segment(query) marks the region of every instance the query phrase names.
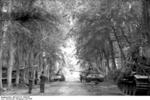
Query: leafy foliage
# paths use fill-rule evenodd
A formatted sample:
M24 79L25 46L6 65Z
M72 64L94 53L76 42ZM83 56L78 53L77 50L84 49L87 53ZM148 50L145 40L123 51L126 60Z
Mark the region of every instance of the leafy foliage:
M96 59L102 58L98 61L102 61L102 59L109 60L107 59L111 59L112 63L108 64L106 65L110 65L112 64L116 65L115 61L117 57L119 57L125 53L124 50L126 48L136 44L139 43L141 44L144 39L141 35L141 33L142 5L141 1L134 0L132 1L109 0L95 0L93 4L100 4L92 7L93 3L89 2L88 1L89 5L90 8L85 12L80 13L79 17L78 15L78 20L76 24L76 31L75 35L77 40L77 54L80 60L87 61L91 63L95 63ZM103 66L103 69L105 69L109 67L110 66ZM122 52L123 53L119 56L120 52ZM110 69L114 69L116 67L112 68ZM116 45L115 41L116 42L118 43Z

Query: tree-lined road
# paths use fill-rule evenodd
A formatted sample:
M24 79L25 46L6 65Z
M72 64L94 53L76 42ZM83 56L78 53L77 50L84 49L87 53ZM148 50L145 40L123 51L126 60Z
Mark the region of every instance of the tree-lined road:
M50 83L48 84L47 82L45 89L45 93L43 94L40 93L40 90L39 86L35 86L33 90L32 89L32 94L30 94L34 96L38 95L53 96L81 96L102 95L123 95L116 85L115 85L110 82L103 82L97 85L94 85L94 83L88 83L72 82L53 82L55 83ZM28 88L24 89L15 89L15 88L10 91L6 91L2 94L5 95L29 95L28 92Z
M149 90L150 71L148 71L150 64L150 27L150 0L74 0L0 0L0 73L0 96L2 90L10 89L2 94L28 95L28 87L22 89L13 87L14 85L18 87L25 83L32 87L32 82L37 82L38 79L43 86L45 78L46 77L48 81L63 80L71 80L69 79L80 75L85 77L96 78L99 80L101 75L89 75L92 74L102 74L108 80L112 80L117 83L123 83L123 89L125 93L132 92L131 89L126 89L127 87L135 87L133 94L137 92L138 88L143 91ZM122 94L116 86L110 82L103 82L97 85L93 83L67 82L55 82L51 83L47 83L45 93L41 95L121 95ZM32 95L40 95L40 87L38 85L34 87ZM73 73L74 70L80 70L79 75ZM141 76L143 77L135 77L135 75ZM129 86L129 84L133 82L132 86ZM42 74L43 78L40 78Z

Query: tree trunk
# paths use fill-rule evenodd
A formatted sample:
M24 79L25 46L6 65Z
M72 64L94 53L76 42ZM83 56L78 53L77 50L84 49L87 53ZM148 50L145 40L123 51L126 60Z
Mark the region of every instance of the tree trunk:
M33 66L34 64L35 59L34 56L34 52L32 52L31 55L31 66L33 70L33 74L32 72L33 76L33 84L34 86L35 74L35 66Z
M49 72L50 76L49 77L49 81L51 81L52 73L52 64L50 60L49 64L50 63L49 65L50 69L49 67Z
M98 56L99 54L99 58L98 61L99 59L98 63L97 61L99 69L102 71L104 71L103 60L103 56L101 52L99 52Z
M106 59L106 63L108 67L108 72L111 71L110 64L109 66L110 62L108 56Z
M150 1L148 0L144 0L142 1L143 5L143 27L144 33L146 37L146 38L148 41L149 44L150 42L150 28L149 30L150 22L149 14L150 16L149 11Z
M16 69L17 67L16 74L16 85L18 86L19 85L20 75L20 68L21 56L21 52L20 54L18 49L17 54L17 61L18 59L17 64Z
M26 75L27 71L28 72L27 68L28 70L28 62L29 56L28 58L29 54L30 53L25 53L24 57L25 61L25 66L23 74L23 81L24 83L28 83Z
M16 74L16 83L17 87L19 84L20 75L20 71L18 67L17 69Z
M116 31L115 27L112 27L114 35L117 41L121 54L121 55L125 61L125 54L124 54L122 45L121 45L118 37Z
M33 67L33 63L34 59L33 55L33 51L31 49L30 53L29 58L30 56L29 61L29 72L31 72L31 77L29 74L29 79L32 79L34 81L34 80L35 76L34 78L35 74L34 76L35 72L35 71ZM34 86L34 82L33 83Z
M109 63L109 57L107 56L105 51L103 51L105 59L106 59L106 63L107 65L108 71L111 71L111 69L109 65L110 61Z
M2 48L0 48L0 93L2 88L3 88L2 79Z
M113 43L111 40L110 36L109 34L108 39L110 47L110 51L112 63L112 69L115 70L117 69L115 59L115 54L114 50Z
M47 67L46 71L48 80L49 82L50 74L49 72L50 68L49 63L48 65L47 63Z
M14 62L14 55L15 49L12 45L11 43L10 48L10 57L8 70L7 77L8 85L8 89L10 89L12 85L12 74Z
M102 64L101 65L102 61L98 59L98 58L97 56L95 60L96 62L96 66L98 71L101 70Z
M124 52L123 53L123 48L121 44L117 35L117 33L115 27L113 26L112 28L114 32L113 32L118 44L120 51L121 55L120 60L121 58L121 66L124 65L124 62L126 58ZM130 44L129 43L129 45L130 45Z

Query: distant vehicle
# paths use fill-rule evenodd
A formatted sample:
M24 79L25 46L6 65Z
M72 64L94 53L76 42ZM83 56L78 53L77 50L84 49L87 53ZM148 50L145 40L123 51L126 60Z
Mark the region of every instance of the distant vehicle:
M83 82L103 82L104 80L104 76L100 74L86 74L88 75L81 74L80 77L80 81Z
M65 81L65 79L64 75L55 75L50 79L53 81Z
M91 74L87 75L85 79L87 83L88 82L93 82L91 81L98 82L103 82L104 80L104 76L100 74Z

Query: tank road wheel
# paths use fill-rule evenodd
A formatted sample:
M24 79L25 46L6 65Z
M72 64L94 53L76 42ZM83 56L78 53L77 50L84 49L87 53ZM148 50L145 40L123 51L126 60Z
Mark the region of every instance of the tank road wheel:
M123 89L125 94L127 95L128 91L127 85L124 85L124 89Z
M125 94L126 91L125 84L123 84L122 89L123 93Z
M133 85L132 84L130 88L131 88L130 96L131 95L135 95L136 91L136 87Z
M148 89L147 94L148 95L150 95L150 89Z
M133 87L133 91L132 95L136 95L136 90L137 92L136 86Z
M132 87L133 88L131 84L128 84L127 87L127 95L132 95L132 89L133 91Z
M127 91L126 94L129 95L129 91L130 91L128 83L126 87Z
M133 89L132 85L129 85L128 88L128 95L132 95L132 87Z

